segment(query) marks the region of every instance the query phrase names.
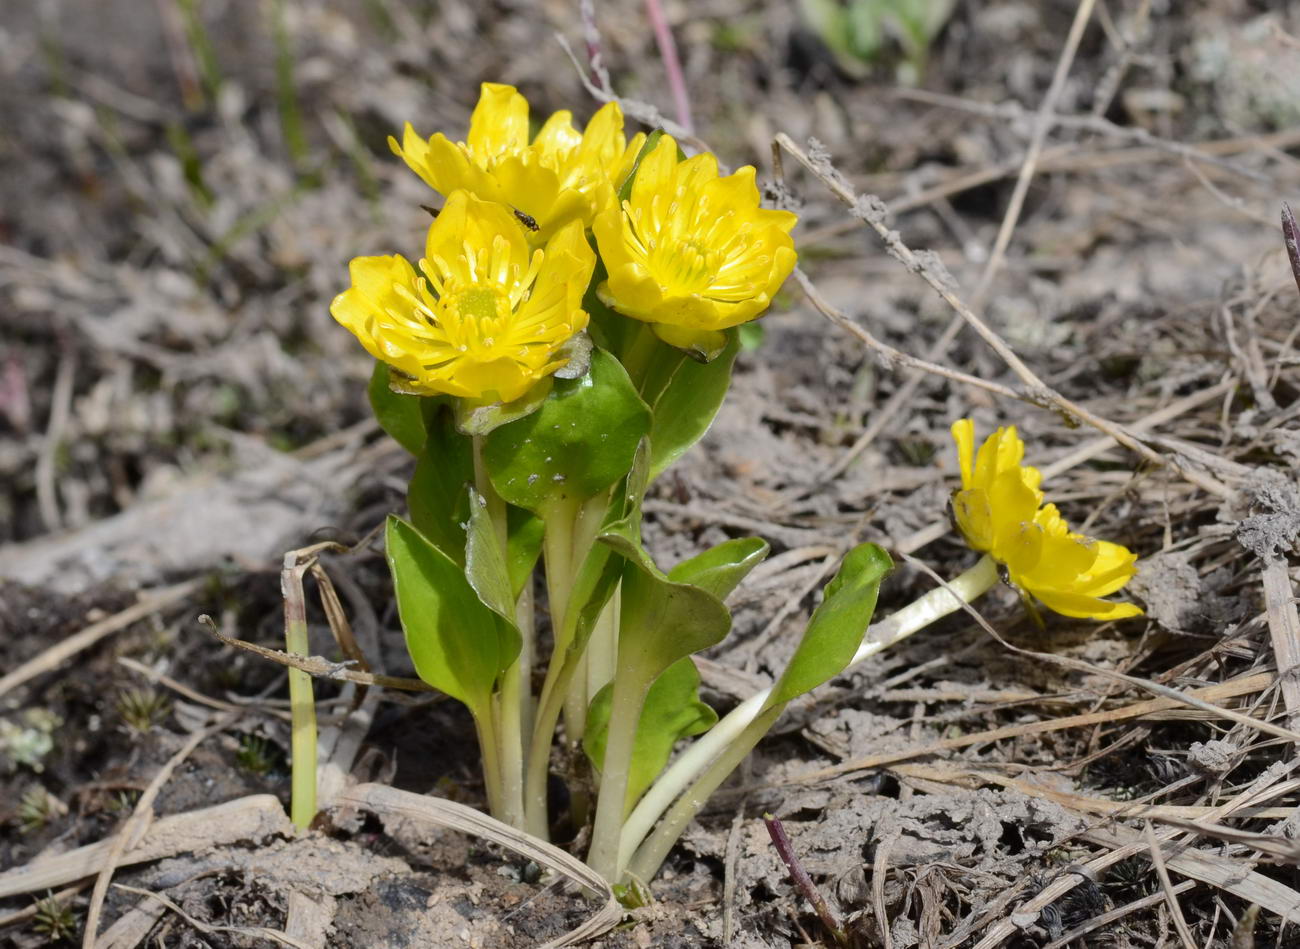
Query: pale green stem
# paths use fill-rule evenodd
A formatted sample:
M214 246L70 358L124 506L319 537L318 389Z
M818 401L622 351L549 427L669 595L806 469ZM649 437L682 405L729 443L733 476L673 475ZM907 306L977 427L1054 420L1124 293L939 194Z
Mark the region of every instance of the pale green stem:
M578 659L578 665L568 685L564 708L565 734L571 746L576 747L584 736L588 709L594 694L589 688L589 640L588 647ZM571 572L569 577L570 585L566 592L570 592L573 578L596 537L609 505L609 493L605 492L590 499L579 506L573 519L570 540ZM569 622L566 630L571 631L574 624Z
M499 747L495 728L492 721L493 713L490 707L479 711L472 711L483 762L484 781L488 802L489 813L501 820L502 809L501 790L502 785L499 761Z
M593 697L606 685L613 681L616 671L619 627L618 622L621 595L616 589L595 623L587 650L587 693Z
M585 736L585 727L590 698L587 692L588 666L588 656L585 652L577 657L574 675L570 678L564 700L563 713L565 735L571 747L577 747Z
M555 640L533 723L527 758L524 791L527 832L548 840L547 787L551 743L574 673L574 664L569 659L564 633L567 607L574 578L574 522L577 512L575 505L567 504L546 512L543 554L552 628Z
M516 624L521 634L522 645L519 663L522 686L522 703L520 711L521 729L522 735L531 735L535 710L535 701L531 689L532 670L535 657L535 608L532 578L530 574L516 603Z
M767 689L745 700L687 748L660 776L639 802L624 824L619 851L625 858L635 851L668 807L710 764L732 745L762 711L771 690ZM935 588L889 617L869 627L864 640L846 670L957 610L992 588L999 580L996 562L986 555L974 566L944 586Z
M521 685L519 681L520 665L517 661L507 669L502 678L500 691L494 703L494 711L497 717L496 730L499 747L498 761L500 786L499 812L494 812L494 816L517 829L524 829L523 785L524 761L522 731L522 712L520 707Z
M493 731L496 742L497 805L493 810L493 815L514 827L522 829L524 824L523 789L524 758L523 731L527 705L524 694L531 680L532 632L530 628L519 628L521 639L521 651L515 662L503 672L498 691L492 702ZM507 506L492 484L483 459L483 436L474 436L472 440L476 490L483 499L492 524L501 556L509 562ZM485 747L485 772L487 751Z
M657 338L649 324L641 322L634 331L633 339L620 360L634 385L640 390L652 356L656 348Z
M525 789L526 828L529 833L544 840L549 840L547 781L549 776L550 752L554 731L560 716L568 683L577 664L564 662L565 656L553 654L540 696L532 732L526 766Z
M291 720L291 817L296 828L306 829L316 814L317 782L317 729L312 680L308 672L290 667L288 673ZM286 653L306 658L310 654L306 618L303 609L303 597L285 596L285 621ZM295 572L296 579L301 587L301 572Z
M601 768L601 780L591 845L587 858L588 865L612 884L619 881L620 830L626 810L629 773L635 748L636 733L649 684L639 670L620 670L614 680L605 750Z
M654 832L636 852L621 873L646 883L652 879L678 839L714 792L728 777L764 736L786 707L784 703L764 711L746 725L740 734L676 801Z

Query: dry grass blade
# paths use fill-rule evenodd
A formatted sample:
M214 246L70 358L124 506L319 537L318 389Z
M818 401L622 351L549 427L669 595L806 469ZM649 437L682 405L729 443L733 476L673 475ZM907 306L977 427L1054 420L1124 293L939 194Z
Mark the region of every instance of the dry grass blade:
M986 785L995 785L1015 790L1028 796L1050 801L1084 813L1118 817L1142 817L1248 845L1267 852L1287 853L1300 861L1296 846L1286 839L1242 832L1203 822L1203 818L1221 813L1217 806L1149 804L1139 801L1118 801L1066 792L993 772L970 768L916 765L896 765L888 769L904 779L971 788ZM1263 807L1251 806L1234 811L1237 817L1282 820L1295 814L1294 806ZM1273 789L1269 798L1296 791L1300 783L1288 782Z
M1253 902L1279 916L1283 921L1300 922L1300 893L1280 882L1257 872L1245 870L1240 861L1197 850L1185 850L1175 855L1168 855L1164 858L1168 868L1184 876L1210 884L1249 903ZM1145 850L1145 843L1138 832L1122 827L1084 831L1083 838L1091 842L1110 847L1125 847L1131 844Z
M63 640L24 663L0 679L0 697L36 676L56 669L70 657L90 647L103 638L183 599L202 586L203 580L197 579L142 594L139 602L113 615L94 623L83 630Z
M391 815L456 830L492 841L555 871L586 890L599 894L605 900L601 909L584 923L559 939L546 943L544 949L558 949L601 935L619 922L624 914L608 883L583 863L553 845L517 830L473 808L447 800L419 795L383 785L370 783L357 785L341 793L333 802L333 808L350 807L369 810L382 818Z
M1284 559L1274 559L1265 564L1263 570L1263 587L1267 618L1278 673L1280 688L1288 713L1288 722L1292 728L1300 728L1300 632L1300 613L1297 608L1287 564Z
M1243 845L1287 865L1300 865L1300 842L1288 837L1254 833L1210 822L1168 816L1161 818L1164 822L1189 832L1216 839L1231 844ZM1262 809L1248 808L1237 811L1234 815L1239 817L1262 816L1279 819L1274 812L1285 812L1280 819L1295 815L1295 806L1290 807ZM1289 782L1290 790L1295 790L1298 782Z
M1144 716L1201 700L1220 700L1263 691L1275 682L1272 674L1260 673L1194 691L1187 696L1158 698L1137 703L1117 709L999 728L930 743L907 749L864 757L798 776L794 781L805 783L828 779L848 772L865 770L896 762L987 742L1078 727L1084 727ZM1215 706L1208 706L1220 712L1227 711ZM1253 725L1262 724L1251 718Z
M1045 945L1041 949L1062 949L1074 945L1074 941L1084 935L1142 909L1156 905L1167 898L1166 893L1162 891L1121 906L1088 920ZM1184 892L1196 886L1196 881L1186 880L1174 886L1171 892L1176 895Z
M1185 918L1177 901L1161 849L1161 845L1155 838L1150 822L1144 822L1144 833L1152 863L1156 871L1165 899L1176 929L1185 949L1197 949Z
M136 905L125 912L107 929L95 941L95 949L135 949L142 944L158 921L167 911L167 907L160 902L150 899L141 899Z
M26 907L0 916L0 929L31 919L38 913L39 903L34 903ZM53 899L61 903L65 903L73 896L85 888L85 884L77 884L52 894Z
M291 836L292 827L278 799L271 794L244 797L208 808L161 818L155 821L137 845L123 855L118 865L126 866L237 842L261 840L271 836ZM112 844L111 840L104 840L0 873L0 898L59 887L98 873L106 863Z
M964 603L963 608L983 629L1005 649L1013 653L1087 674L1106 677L1138 688L1169 700L1292 742L1300 742L1300 733L1252 716L1222 707L1200 698L1140 677L1133 676L1069 657L1025 649L1014 645L1001 636L970 603ZM917 566L946 588L948 584L925 564L905 556L906 562Z

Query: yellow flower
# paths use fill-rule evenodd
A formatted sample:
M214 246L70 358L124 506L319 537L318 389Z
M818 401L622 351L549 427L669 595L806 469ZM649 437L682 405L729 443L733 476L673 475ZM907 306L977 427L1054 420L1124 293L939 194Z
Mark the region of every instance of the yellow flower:
M597 289L603 302L623 314L651 324L660 338L672 345L708 353L721 346L720 331L754 319L762 313L795 265L796 255L789 233L798 219L792 212L760 209L754 167L748 166L720 179L715 157L707 152L678 163L677 143L666 134L639 164L629 199L599 215L592 227L610 278Z
M368 352L397 370L406 390L417 394L447 394L484 402L512 402L568 362L563 346L586 327L589 316L580 306L596 261L581 224L574 221L557 232L543 249L530 250L522 225L503 207L460 191L452 193L428 231L425 256L417 269L401 256L358 257L349 264L353 287L334 298L330 314L358 337Z
M431 188L445 195L462 188L482 199L501 203L526 216L531 244L541 246L564 225L576 219L588 228L596 214L615 204L616 189L628 174L645 138L642 132L625 142L621 109L613 102L598 110L582 134L573 127L571 112L559 111L549 117L530 144L529 139L529 104L513 86L484 82L478 103L472 114L466 141L454 143L439 133L424 141L407 122L401 146L390 136L389 145Z
M1136 555L1120 545L1071 532L1053 504L1043 505L1040 471L1022 464L1024 446L1014 427L997 429L975 452L973 421L963 418L950 428L958 449L962 487L953 494L953 508L958 527L972 548L990 555L1005 566L1012 583L1058 613L1078 618L1119 619L1142 614L1136 604L1100 599L1121 589L1135 573Z

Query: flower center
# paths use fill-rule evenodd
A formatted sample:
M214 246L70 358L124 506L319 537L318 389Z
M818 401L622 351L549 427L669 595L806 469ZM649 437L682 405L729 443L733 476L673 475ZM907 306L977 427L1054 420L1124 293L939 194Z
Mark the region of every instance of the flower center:
M509 316L510 310L509 301L500 293L489 287L481 286L473 286L456 293L450 303L461 318L467 321L479 322L497 317Z
M479 284L451 292L442 302L443 314L455 318L439 320L450 344L461 352L480 358L496 358L492 351L500 344L506 342L512 311L511 302L507 294L494 287Z
M652 241L652 266L666 286L672 287L679 292L703 292L711 285L717 276L722 263L722 254L716 249L693 239L676 240L661 240L655 248Z

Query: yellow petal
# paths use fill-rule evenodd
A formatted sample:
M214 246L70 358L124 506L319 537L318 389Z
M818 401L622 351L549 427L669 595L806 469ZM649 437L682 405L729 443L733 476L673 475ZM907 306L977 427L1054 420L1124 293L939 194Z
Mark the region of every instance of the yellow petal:
M953 497L953 514L959 528L969 545L976 551L985 552L991 551L994 541L994 526L993 513L987 494L981 489L975 488L956 492Z
M609 274L614 274L622 268L633 263L633 258L630 248L630 229L624 210L618 207L612 207L596 217L592 225L592 230L603 261Z
M699 361L711 361L725 348L727 341L725 334L720 332L683 327L660 323L652 324L653 331L661 340L669 345L686 351Z
M584 139L584 133L578 132L572 125L572 113L565 109L552 114L542 126L532 143L543 152L558 155L563 155L581 145ZM590 124L585 134L590 135L592 130Z
M401 350L394 352L386 343L391 327L408 325L412 321L411 308L407 298L397 291L400 287L409 291L417 285L417 275L411 264L400 256L356 257L349 265L352 287L335 297L330 306L331 315L342 325L351 331L371 356L387 362L407 375L416 376L421 372L422 366L418 353Z
M1053 611L1069 617L1102 620L1118 620L1143 615L1141 607L1129 602L1112 602L1080 594L1030 590L1031 593Z
M609 279L598 288L598 294L603 303L628 316L647 322L652 322L652 318L664 302L662 289L639 262L629 262L610 270Z
M645 133L638 132L628 143L610 175L610 182L615 192L619 191L634 167L636 159L645 143L647 137Z
M975 431L973 420L965 418L952 423L950 432L956 444L963 488L971 489L973 478L973 467L975 451L974 442Z
M1025 525L1033 522L1041 499L1041 494L1029 487L1019 470L1011 469L999 473L984 489L988 497L994 523L994 556L1004 560L1000 552L1002 544L1014 545L1017 537Z
M632 204L650 209L657 195L667 196L674 183L677 162L677 144L671 136L663 135L649 154L643 157L637 169L630 200ZM653 223L658 227L660 222L657 218ZM663 211L667 210L666 206L668 202L664 201Z
M486 82L481 85L480 98L471 116L466 143L473 152L486 156L497 155L524 148L528 143L529 128L528 123L529 107L525 98L512 86Z

